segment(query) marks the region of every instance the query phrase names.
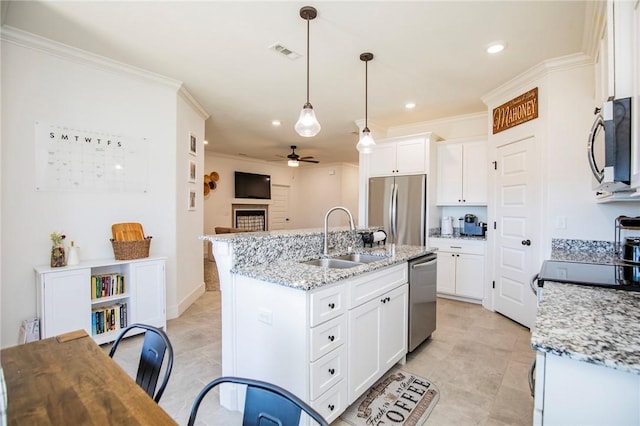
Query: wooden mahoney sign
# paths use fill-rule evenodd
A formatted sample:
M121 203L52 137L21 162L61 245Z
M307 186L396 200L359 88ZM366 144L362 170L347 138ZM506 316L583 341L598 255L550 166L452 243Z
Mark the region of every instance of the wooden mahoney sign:
M493 110L493 135L538 117L538 88L536 87L513 99L498 107Z

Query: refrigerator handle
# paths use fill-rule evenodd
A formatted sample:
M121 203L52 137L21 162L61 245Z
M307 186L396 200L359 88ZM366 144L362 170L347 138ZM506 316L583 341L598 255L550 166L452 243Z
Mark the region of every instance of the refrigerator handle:
M395 244L397 237L397 209L398 185L394 182L393 187L391 203L392 214L391 217L391 225L392 243Z

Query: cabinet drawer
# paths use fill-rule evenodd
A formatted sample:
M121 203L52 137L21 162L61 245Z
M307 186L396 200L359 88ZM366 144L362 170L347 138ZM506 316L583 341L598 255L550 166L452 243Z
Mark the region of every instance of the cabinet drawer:
M451 238L429 238L429 247L438 248L440 251L485 255L485 241L479 241Z
M346 379L343 379L318 399L312 402L311 405L317 412L323 416L328 423L330 423L336 419L340 414L346 410L347 406L347 386Z
M364 303L408 281L408 270L407 263L405 262L398 265L366 274L362 276L349 281L349 302L348 309L351 309Z
M310 326L313 327L326 321L332 319L345 312L345 302L346 298L345 285L342 284L315 291L310 294Z
M347 365L345 345L342 345L333 351L311 363L310 386L311 390L310 395L312 400L317 398L345 377L346 365Z
M346 339L346 315L342 315L311 329L311 336L310 340L311 350L311 361L315 361L322 356L328 353L337 347L343 344Z

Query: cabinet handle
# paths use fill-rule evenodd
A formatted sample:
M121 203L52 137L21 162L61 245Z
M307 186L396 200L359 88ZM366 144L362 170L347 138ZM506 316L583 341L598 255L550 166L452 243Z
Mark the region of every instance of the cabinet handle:
M335 407L333 404L329 404L328 407L329 410L332 411L336 408Z
M331 368L327 371L331 374L329 375L334 375L335 373L335 369Z
M334 341L335 337L336 336L331 335L327 337L329 338L328 339L332 342Z
M333 303L329 303L328 306L330 309L334 309L335 308L335 304Z
M529 374L529 386L532 398L533 397L535 397L535 378L536 360L534 360L531 365L530 367Z
M387 297L380 300L382 301L380 302L385 303L390 301L390 297Z

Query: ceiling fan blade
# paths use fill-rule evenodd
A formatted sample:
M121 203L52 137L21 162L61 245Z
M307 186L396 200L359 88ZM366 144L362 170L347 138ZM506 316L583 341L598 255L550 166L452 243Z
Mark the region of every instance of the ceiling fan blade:
M299 160L303 160L312 159L315 157L311 156L306 156L304 157L299 157Z
M304 159L300 158L299 160L298 158L298 161L303 162L316 163L316 164L320 162L318 160L314 160Z

